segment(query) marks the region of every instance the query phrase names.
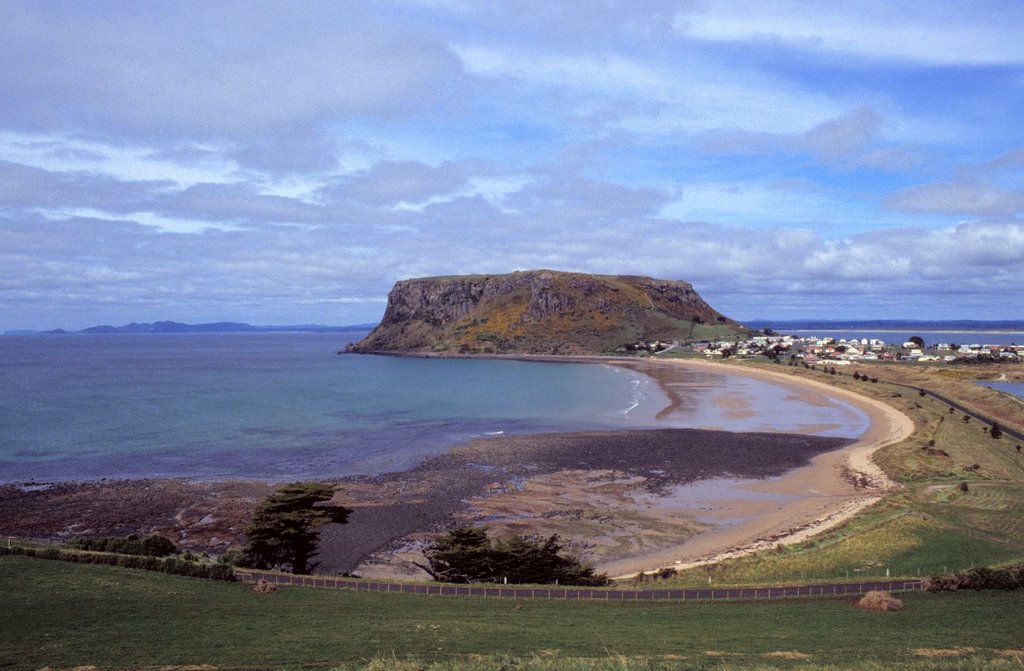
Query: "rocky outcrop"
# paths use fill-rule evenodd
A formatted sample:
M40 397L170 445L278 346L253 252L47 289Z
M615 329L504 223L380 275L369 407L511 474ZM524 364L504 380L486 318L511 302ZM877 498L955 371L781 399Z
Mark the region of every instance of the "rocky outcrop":
M386 312L379 326L363 340L348 349L357 352L510 353L580 354L612 352L624 347L651 341L679 341L728 336L747 329L720 314L700 298L689 283L635 276L605 276L540 270L502 274L411 279L398 282L390 292Z

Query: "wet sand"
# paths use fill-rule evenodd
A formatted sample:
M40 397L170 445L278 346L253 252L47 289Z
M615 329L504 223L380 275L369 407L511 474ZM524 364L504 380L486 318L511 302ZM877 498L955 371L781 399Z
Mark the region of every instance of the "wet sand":
M686 429L562 433L484 438L430 459L409 471L343 482L344 503L355 509L349 524L326 529L321 546L324 572L354 571L369 577L423 576L412 564L420 547L432 534L456 523L485 524L498 536L508 533L557 534L576 544L591 559L627 556L666 546L694 533L698 526L686 517L667 525L664 515L650 516L642 512L643 500L666 496L674 487L712 477L769 478L809 463L812 458L850 443L845 439L790 434L742 433Z
M797 543L841 523L894 489L895 485L871 459L874 452L887 445L902 441L914 431L913 423L906 415L881 402L813 380L795 379L789 374L767 368L696 361L665 360L661 366L677 365L699 370L757 377L783 385L812 402L813 397L823 395L841 398L858 407L870 417L870 428L851 445L813 458L809 464L777 478L740 485L744 493L733 497L724 492L716 503L725 520L740 520L734 523L719 523L673 547L645 555L602 564L601 568L612 575L621 576L668 566L683 568L748 554L780 544ZM699 515L698 511L676 496L672 501L659 504L684 515ZM763 495L749 499L745 492Z

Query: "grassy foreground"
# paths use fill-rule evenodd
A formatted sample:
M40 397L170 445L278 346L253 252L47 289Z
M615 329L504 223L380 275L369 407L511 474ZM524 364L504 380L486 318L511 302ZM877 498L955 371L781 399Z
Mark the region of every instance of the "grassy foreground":
M104 566L93 566L0 556L0 669L139 668L208 665L221 669L376 668L576 669L749 668L890 668L895 664L921 669L1024 668L1024 594L997 592L907 595L908 610L884 614L857 610L844 600L799 600L783 602L696 604L675 603L633 604L472 599L340 592L300 588L282 589L272 594L257 594L248 585L200 580Z

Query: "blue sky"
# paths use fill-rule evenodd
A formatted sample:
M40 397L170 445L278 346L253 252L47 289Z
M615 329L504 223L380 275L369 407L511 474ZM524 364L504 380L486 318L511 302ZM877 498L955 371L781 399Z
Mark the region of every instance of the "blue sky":
M410 0L403 2L5 2L0 5L0 329L84 326L158 320L344 324L375 321L382 314L388 289L399 278L543 268L688 280L712 304L735 319L863 318L1024 319L1024 4L1017 2L683 2Z

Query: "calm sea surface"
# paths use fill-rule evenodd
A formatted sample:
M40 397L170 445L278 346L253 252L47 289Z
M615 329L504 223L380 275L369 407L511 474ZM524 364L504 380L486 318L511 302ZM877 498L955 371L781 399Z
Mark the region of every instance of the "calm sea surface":
M250 334L0 336L0 482L12 482L162 476L211 478L244 477L276 480L401 470L473 437L604 428L686 426L754 430L809 431L824 435L857 436L868 426L864 414L836 400L806 399L767 382L695 372L676 379L686 401L661 420L654 417L668 405L668 398L655 380L637 372L609 365L337 355L336 351L363 334L266 333Z
M1024 383L1000 382L985 382L984 385L991 388L1011 394L1024 400Z

